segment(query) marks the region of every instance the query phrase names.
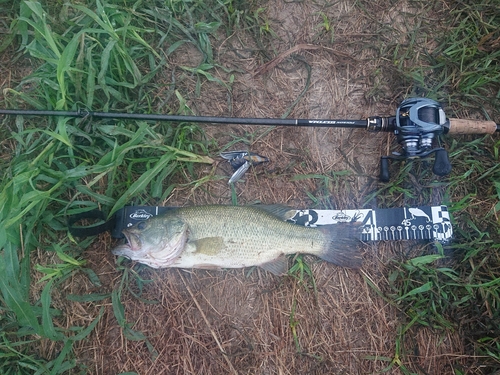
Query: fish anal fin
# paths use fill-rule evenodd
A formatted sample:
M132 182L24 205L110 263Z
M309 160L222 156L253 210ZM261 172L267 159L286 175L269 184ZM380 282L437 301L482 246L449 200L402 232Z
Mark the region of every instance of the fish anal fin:
M322 259L326 261L343 267L354 268L361 268L363 259L362 258L360 246L360 223L342 223L338 224L321 226L320 229L327 237L328 243L324 252L317 255Z
M280 219L285 221L292 218L295 214L296 210L290 207L283 205L278 204L270 205L262 205L259 204L251 206L260 209Z
M279 257L273 260L259 265L263 269L272 273L275 275L280 276L285 274L288 270L288 263L287 259L285 255L280 255Z
M211 256L217 255L227 247L224 241L223 237L206 237L197 240L193 242L196 248L196 252L206 255L213 255Z

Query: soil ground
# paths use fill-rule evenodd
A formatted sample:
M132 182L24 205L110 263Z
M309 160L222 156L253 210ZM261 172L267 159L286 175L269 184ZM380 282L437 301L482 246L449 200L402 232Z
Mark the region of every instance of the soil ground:
M427 252L429 246L410 242L364 243L364 267L360 270L343 269L311 257L306 258L314 276L317 292L308 276L303 283L293 277L277 277L260 269L218 271L169 269L155 270L129 263L118 269L110 250L115 243L109 236L101 235L84 255L104 286L96 289L83 275L76 275L53 301L72 325L87 325L103 310L103 316L88 340L74 344L78 358L94 374L117 374L130 371L139 374L375 374L394 364L386 373L399 375L398 360L417 374L452 374L455 368L466 368L468 361L463 342L457 333L438 331L423 327L406 334L398 354L396 346L401 336L399 311L378 295L368 282L386 291L391 260ZM262 19L268 22L273 37L261 38L262 46L248 29L227 37L222 34L212 39L216 63L234 70L235 79L230 91L215 82L204 82L198 90L195 77L182 76L181 65L196 66L201 57L195 48L186 45L176 51L161 77L167 88L175 76L180 90L195 115L288 118L359 119L372 115L389 116L411 89L395 75L395 44L410 45L417 39L418 48L432 48L432 40L420 39L419 28L428 28L447 13L439 0L422 8L421 2L401 1L290 1L276 0L263 5ZM394 149L393 135L369 133L363 130L222 125L205 125L204 129L213 146L214 166L200 167L195 172L200 177L211 175L211 181L197 188L179 186L165 202L151 202L167 205L181 205L215 203L232 204L232 192L226 180L232 172L231 166L216 155L220 150L248 149L269 158L270 162L252 169L234 186L238 203L279 203L299 208L354 208L405 204L410 202L378 200L366 201L366 197L380 187L378 180L379 159ZM131 287L121 292L129 328L146 336L147 340L134 340L118 325L110 298L98 303L68 301L62 297L68 294L107 293L117 288L123 272L128 272ZM164 112L167 92L158 91L157 112ZM217 68L213 74L227 83L229 74ZM54 349L48 344L40 349L42 355ZM322 14L328 18L330 30L324 28ZM327 178L308 178L304 176L331 176ZM187 175L180 182L187 182L191 177Z

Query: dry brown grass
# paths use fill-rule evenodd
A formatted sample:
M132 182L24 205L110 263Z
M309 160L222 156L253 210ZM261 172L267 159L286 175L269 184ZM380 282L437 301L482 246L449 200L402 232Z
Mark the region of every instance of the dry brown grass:
M112 292L122 277L109 250L114 242L107 236L101 236L85 254L88 264L100 277L103 287L94 287L83 275L76 275L62 290L59 305L65 317L62 326L87 325L104 307L104 315L89 339L75 344L77 357L94 374L115 374L134 371L141 375L152 374L367 374L379 372L389 364L382 358L393 358L401 319L398 309L386 302L367 283L367 278L383 292L388 288L387 275L391 259L399 257L408 249L408 243L387 243L365 244L365 265L361 271L347 270L309 258L317 288L317 295L309 283L303 284L293 277L276 277L259 269L216 271L166 269L156 270L131 265L147 282L138 300L127 288L122 295L127 321L146 336L157 354L152 353L145 342L126 339L114 316L110 298L94 303L66 302L63 295ZM195 80L184 77L176 65L196 65L197 52L187 47L178 50L171 58L169 69L162 73L166 86L175 77L189 105L196 114L250 117L280 117L291 108L291 118L363 118L370 115L392 115L405 90L392 74L391 43L404 43L418 21L425 28L425 20L439 17L434 11L423 10L407 1L398 1L391 5L384 1L366 2L362 11L350 1L326 2L289 2L278 0L267 4L267 16L275 36L267 41L265 52L247 32L213 41L219 64L240 70L230 93L215 83L203 83L199 97L195 92ZM314 203L306 193L322 196L321 207L344 208L362 207L366 195L376 189L379 157L389 153L389 136L345 129L301 128L277 128L269 132L261 126L207 126L206 135L216 141L214 153L236 137L246 137L251 144L236 143L231 149L246 148L270 158L270 163L251 170L244 181L235 185L239 203L281 203L300 208L311 207ZM421 374L452 374L454 366L466 362L462 341L453 333L422 328L404 336L405 366ZM179 186L163 205L178 205L231 202L231 192L226 179L215 180L198 188ZM329 185L329 196L314 179L293 181L295 175L324 174L349 169L350 175ZM198 175L228 176L232 172L227 162L219 161L215 167L199 167ZM321 22L320 12L327 14L334 32L334 39L318 26ZM158 112L163 112L167 92L158 91ZM310 87L296 106L290 107L309 81ZM49 357L56 347L40 348L41 355ZM227 81L227 73L217 70L221 79ZM399 374L398 365L386 373Z
M104 306L105 314L89 339L78 344L77 352L80 362L88 365L92 374L114 374L132 370L140 374L224 374L228 373L249 374L361 374L376 373L389 364L375 357L393 358L401 318L397 309L378 296L367 283L366 278L383 290L387 289L387 263L406 248L396 249L390 244L368 246L363 271L355 271L343 269L310 258L317 289L316 295L310 282L302 283L292 277L275 277L259 269L249 270L213 271L168 269L155 271L141 266L138 270L140 277L151 281L145 285L140 300L126 290L121 297L126 309L126 317L134 329L145 334L157 353L151 353L144 341L128 341L118 325L109 298L102 303L65 302L65 306L59 306L68 318L68 326L88 324ZM452 373L452 367L467 360L461 339L454 333L421 328L412 334L407 334L403 351L406 355L405 365L418 373ZM86 254L89 260L96 259L89 265L98 273L105 287L95 291L83 277L77 277L70 282L71 288L62 293L86 294L93 292L110 291L118 285L121 278L110 255L103 257L102 246L96 246ZM132 282L132 290L137 293L137 289ZM395 367L390 373L400 373ZM109 242L97 244L110 246Z

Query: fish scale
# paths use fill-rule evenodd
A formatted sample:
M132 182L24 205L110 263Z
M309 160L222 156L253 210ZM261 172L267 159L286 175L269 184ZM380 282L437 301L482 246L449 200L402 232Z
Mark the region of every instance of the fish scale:
M361 258L356 245L358 241L357 227L351 224L335 225L318 228L309 228L285 222L295 211L283 206L232 206L211 205L178 208L148 220L147 225L135 226L124 230L124 234L134 246L121 245L113 251L116 255L122 255L157 268L168 267L215 269L259 266L276 274L286 273L287 262L286 255L301 253L311 254L338 265L350 267L360 267ZM173 259L171 253L175 251L180 254Z
M317 230L293 225L280 220L260 209L250 207L244 210L238 207L222 206L208 206L200 208L187 208L180 211L178 215L184 222L188 223L190 234L194 241L188 241L189 251L185 251L174 265L185 268L196 267L196 264L206 262L207 268L210 261L219 263L215 266L226 268L243 267L270 262L283 254L293 254L299 252L306 252L312 254L320 253L325 246L327 241L324 234ZM199 256L206 252L197 250L205 241L213 244L209 255ZM214 238L222 238L222 241L209 241Z

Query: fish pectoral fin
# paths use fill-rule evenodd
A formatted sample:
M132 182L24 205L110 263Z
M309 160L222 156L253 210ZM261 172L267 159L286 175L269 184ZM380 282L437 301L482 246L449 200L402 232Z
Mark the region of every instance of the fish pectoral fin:
M288 269L288 263L287 259L285 255L280 255L279 257L273 260L259 265L263 269L272 273L275 275L279 276L284 274L287 273Z
M197 240L193 242L196 248L196 253L199 253L207 255L218 255L222 250L226 249L226 245L224 241L223 237L206 237Z
M278 204L270 205L263 205L258 204L251 206L260 209L280 219L285 221L295 216L296 210L290 207L283 205Z

